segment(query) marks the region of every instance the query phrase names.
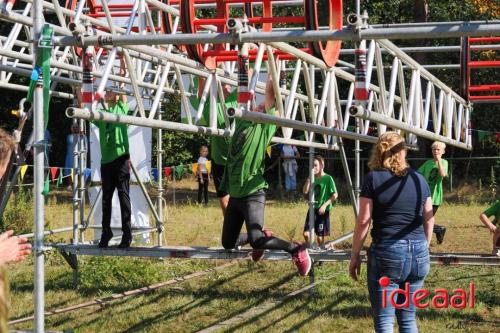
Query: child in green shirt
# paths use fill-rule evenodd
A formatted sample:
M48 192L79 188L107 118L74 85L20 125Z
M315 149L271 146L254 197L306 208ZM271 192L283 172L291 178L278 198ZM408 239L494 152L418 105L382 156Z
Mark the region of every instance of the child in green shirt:
M496 200L496 202L482 213L481 213L479 217L480 219L490 231L493 235L493 254L499 256L500 256L500 229L498 226L500 219L500 200ZM490 219L493 217L491 221Z
M335 183L332 177L324 172L324 159L320 156L315 156L314 161L314 166L313 170L314 174L313 186L314 190L314 197L315 201L314 206L314 219L313 223L310 223L309 218L309 211L306 217L303 235L307 243L310 238L310 232L312 224L314 224L314 230L317 237L318 246L324 245L325 237L330 235L330 212L338 195ZM311 187L311 182L308 178L303 187L303 193L308 194Z
M441 157L445 152L446 144L436 141L431 146L432 149L433 159L425 162L418 170L419 173L423 175L427 182L430 189L433 207L433 214L436 214L439 207L443 201L443 190L442 181L448 174L448 162ZM440 225L434 224L433 231L436 235L438 245L443 242L446 231L446 227Z
M229 201L224 219L222 235L222 244L225 249L231 249L249 242L253 249L252 254L252 260L257 261L263 257L265 249L284 250L292 255L292 259L298 269L300 275L307 275L311 267L312 263L307 250L302 244L292 243L273 236L271 231L263 229L264 219L265 195L264 191L268 186L263 176L264 172L264 160L267 148L276 130L276 125L255 123L241 119L236 119L235 130L230 142L225 170L221 186L229 195ZM264 103L259 105L253 112L265 112L271 115L275 113L274 105L275 99L271 79L269 78L266 85L266 95ZM246 226L247 234L239 234L244 222Z

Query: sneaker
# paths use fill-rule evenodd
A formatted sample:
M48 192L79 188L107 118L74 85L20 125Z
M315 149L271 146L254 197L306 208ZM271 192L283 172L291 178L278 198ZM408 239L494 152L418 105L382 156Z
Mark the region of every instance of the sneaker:
M292 259L293 263L297 266L299 274L302 276L306 276L309 272L311 268L312 264L312 261L310 257L307 249L304 245L300 244L298 249L296 253L292 255Z
M492 254L495 256L500 257L500 247L497 247L496 249L495 247L495 251L494 249Z
M101 236L101 239L98 245L99 248L107 248L109 242L113 236L113 234L110 230L109 232L103 232Z
M253 249L251 254L252 258L253 261L256 262L260 261L264 255L265 250L263 249ZM270 230L263 230L265 237L271 237L272 235L272 231Z
M440 230L439 230L436 232L437 244L442 244L444 240L444 238L446 231L446 227L441 227Z

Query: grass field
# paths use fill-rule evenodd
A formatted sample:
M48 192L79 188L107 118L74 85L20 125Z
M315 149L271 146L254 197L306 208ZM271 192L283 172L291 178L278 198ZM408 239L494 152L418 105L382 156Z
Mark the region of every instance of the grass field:
M309 278L300 278L291 262L254 262L243 260L230 267L138 297L122 299L102 307L91 307L77 311L46 317L47 330L83 332L195 332L239 315L241 319L217 331L237 332L372 332L372 324L365 277L357 284L347 276L347 263L325 264L316 268L316 279L325 281L316 286L313 293L307 292L295 297L286 297L290 292L309 285ZM120 258L80 257L80 283L77 289L72 287L72 271L57 252L49 252L46 261L46 310L60 308L159 282L223 264L223 261L163 260ZM418 314L420 332L498 332L500 328L500 295L496 289L500 282L500 269L496 267L444 267L432 266L426 284L427 289L444 288L449 290L468 287L470 281L474 281L476 288L476 304L474 309L420 310ZM167 206L166 242L170 245L204 245L219 246L222 218L217 203L214 198L208 208L188 203ZM486 206L476 205L445 205L440 208L436 221L449 229L443 245L432 244L432 252L469 252L490 253L490 234L480 223L477 216ZM300 240L306 209L306 203L281 203L269 200L266 210L266 227L285 239ZM11 320L33 315L33 263L31 259L8 268L11 285ZM47 228L56 228L69 225L71 220L70 204L59 196L53 196L46 207ZM352 230L354 222L352 208L346 205L338 205L332 210L333 238ZM265 314L254 316L241 316L259 306L269 308ZM10 329L33 329L32 322L14 325ZM68 233L49 237L51 241L69 240Z

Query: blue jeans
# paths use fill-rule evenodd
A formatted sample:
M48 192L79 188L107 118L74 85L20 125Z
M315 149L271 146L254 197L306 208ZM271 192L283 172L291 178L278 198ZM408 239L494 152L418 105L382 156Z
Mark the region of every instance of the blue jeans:
M291 191L296 190L296 178L295 174L292 176L287 173L285 173L285 190L287 191Z
M372 244L369 251L367 280L371 305L373 311L375 331L379 333L393 332L394 320L394 315L396 314L399 329L401 333L414 333L418 332L415 315L416 308L411 300L414 292L423 286L424 279L429 272L430 266L430 262L427 242L424 240L385 240ZM389 299L392 291L398 288L404 290L407 282L410 284L409 292L410 298L409 307L395 308ZM403 304L406 299L404 294L399 293L395 295L394 300L397 304ZM386 287L380 286L379 279L384 276L388 277L391 282ZM385 289L385 302L383 302L384 294Z

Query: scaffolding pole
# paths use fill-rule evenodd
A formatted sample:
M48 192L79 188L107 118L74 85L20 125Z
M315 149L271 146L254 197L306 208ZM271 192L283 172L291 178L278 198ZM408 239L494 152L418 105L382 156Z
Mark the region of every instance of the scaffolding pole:
M494 36L500 34L500 21L485 21L476 23L457 23L453 22L440 24L429 23L421 26L405 27L369 28L359 32L346 28L334 31L287 31L265 32L228 33L218 33L204 34L200 33L172 35L153 35L145 37L144 35L131 35L125 36L115 35L102 39L98 37L89 37L82 41L74 37L67 36L55 38L55 44L59 46L115 46L175 44L187 45L213 43L228 43L232 44L253 43L288 42L308 42L334 40L354 41L384 39L438 39L453 38L465 36Z
M36 333L44 333L44 231L44 197L42 193L44 186L44 153L45 149L44 144L44 107L43 84L42 78L39 77L35 87L33 109L35 142L34 147L34 159L35 163L34 170L35 223L34 258L35 263L34 290L35 316L34 325ZM34 0L34 4L32 8L33 26L32 34L33 46L33 69L37 66L37 60L41 52L39 45L41 38L42 30L44 22L41 0Z

